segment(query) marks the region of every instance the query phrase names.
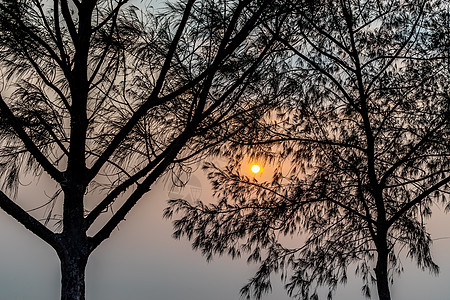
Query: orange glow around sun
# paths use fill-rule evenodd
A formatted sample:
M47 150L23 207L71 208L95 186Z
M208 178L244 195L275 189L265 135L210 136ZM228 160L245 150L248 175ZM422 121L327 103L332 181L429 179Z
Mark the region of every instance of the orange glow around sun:
M257 173L261 172L261 167L259 165L255 164L254 163L251 167L251 171L255 174L259 174Z

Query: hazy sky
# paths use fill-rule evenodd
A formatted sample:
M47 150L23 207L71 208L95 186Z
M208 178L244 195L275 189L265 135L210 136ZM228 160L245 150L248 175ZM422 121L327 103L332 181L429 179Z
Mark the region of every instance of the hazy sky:
M256 266L246 264L245 259L233 261L226 257L216 259L207 264L200 253L192 251L189 243L185 240L175 240L171 238L171 222L161 218L166 199L174 195L160 183L134 209L118 230L94 252L89 261L87 271L87 300L239 300L239 290L256 270ZM0 300L59 300L59 261L53 250L1 211L0 216ZM405 273L395 281L392 293L394 300L444 300L450 298L450 239L441 239L434 242L435 261L441 266L441 274L437 278L419 270L405 258ZM434 238L450 236L449 216L437 211L433 219L427 223ZM350 279L346 286L340 286L336 295L336 300L364 299L360 291L361 283L360 279ZM274 292L266 296L264 300L289 300L282 288L278 277L274 277ZM180 193L184 197L198 197L198 184L192 184ZM202 183L201 198L209 197L207 184ZM34 196L44 198L43 190L36 190Z

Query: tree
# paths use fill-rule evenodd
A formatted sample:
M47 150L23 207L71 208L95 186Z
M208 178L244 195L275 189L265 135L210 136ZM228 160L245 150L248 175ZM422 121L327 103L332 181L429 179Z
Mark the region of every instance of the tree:
M450 179L449 109L448 40L444 38L449 17L447 4L437 1L343 1L326 1L311 14L308 7L294 8L291 21L276 34L278 41L286 46L291 71L285 80L292 82L288 101L274 114L261 120L257 134L239 137L221 153L231 160L225 169L209 164L210 175L219 203L211 205L190 203L180 200L171 202L166 212L167 217L183 213L174 223L174 236L194 239L193 247L202 251L209 259L215 254L229 253L233 258L247 252L249 261L260 263L259 271L241 291L244 296L260 299L263 293L270 290L270 275L280 271L290 295L300 299L318 299L318 286L329 286L329 299L339 283L346 283L349 266L353 264L364 282L363 293L370 298L370 282L376 282L379 300L390 299L389 283L393 273L402 271L400 260L402 252L416 261L419 267L437 273L439 269L432 259L430 248L432 241L423 219L431 216L431 206L439 200L446 204ZM272 181L262 182L241 174L241 165L247 157L276 165ZM284 235L298 240L297 246L286 247Z
M275 41L260 21L271 23L275 7L268 1L199 1L191 0L175 2L160 10L151 7L133 6L126 0L109 1L99 0L68 1L6 0L0 3L0 60L4 86L0 99L0 174L1 180L0 207L28 229L55 249L61 262L62 285L61 298L65 300L85 299L85 268L90 254L108 237L127 214L161 176L168 174L175 178L183 172L190 172L190 165L251 123L270 106L272 81L271 77L274 60L270 55ZM15 202L20 178L26 175L37 179L45 174L49 176L59 188L47 204L42 206L48 213L40 223L38 216L39 210L27 211Z

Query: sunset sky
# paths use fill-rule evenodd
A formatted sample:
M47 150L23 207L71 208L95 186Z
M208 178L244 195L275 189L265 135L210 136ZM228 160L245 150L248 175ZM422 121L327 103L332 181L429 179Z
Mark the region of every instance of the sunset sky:
M200 197L204 200L210 197L209 186L198 171L184 191L172 191L161 182L145 197L149 201L143 201L138 204L127 219L113 235L92 254L87 267L87 300L239 300L239 290L257 269L257 265L247 265L245 259L233 261L227 257L215 259L207 264L200 253L192 251L188 241L171 239L171 222L161 217L167 199L179 194L187 198L191 197L201 183ZM2 243L0 250L0 300L47 300L58 299L60 291L59 264L58 259L54 251L2 211L0 215L0 239ZM404 259L405 272L396 280L392 289L393 300L423 299L434 300L447 300L450 293L450 239L435 240L433 251L435 260L441 268L440 276L436 277L417 269L408 259ZM450 236L449 216L436 210L429 224L430 231L435 239ZM349 283L338 288L335 299L339 300L354 299L365 299L360 292L361 284L360 279L350 278ZM278 278L274 276L273 293L265 296L263 300L289 300ZM43 190L37 190L34 195L44 197Z
M240 300L240 290L255 276L244 292L265 290L267 278L271 276L273 290L260 300L290 300L284 287L295 270L291 284L304 298L314 298L316 283L328 284L319 290L319 300L327 299L328 287L349 276L347 285L338 284L333 300L365 299L362 276L373 275L372 300L450 300L450 210L445 214L443 202L449 206L450 158L448 71L450 67L447 50L448 1L397 1L381 0L355 1L189 0L33 1L0 0L0 251L0 300ZM441 272L436 276L417 267L417 263L436 269L430 257L428 232L433 240L431 253ZM396 258L404 272L394 275L394 285L388 286L388 271L397 268ZM286 283L275 272L286 267ZM230 252L208 262L204 256Z

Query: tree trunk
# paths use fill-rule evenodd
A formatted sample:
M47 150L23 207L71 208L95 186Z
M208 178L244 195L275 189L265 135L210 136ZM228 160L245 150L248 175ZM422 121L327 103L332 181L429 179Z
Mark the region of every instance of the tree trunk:
M59 259L61 259L61 283L62 281L61 290L61 300L85 300L85 271L87 262L87 258L78 257L70 255Z
M390 292L389 288L388 271L388 251L378 251L377 265L376 266L375 270L379 300L391 300Z

